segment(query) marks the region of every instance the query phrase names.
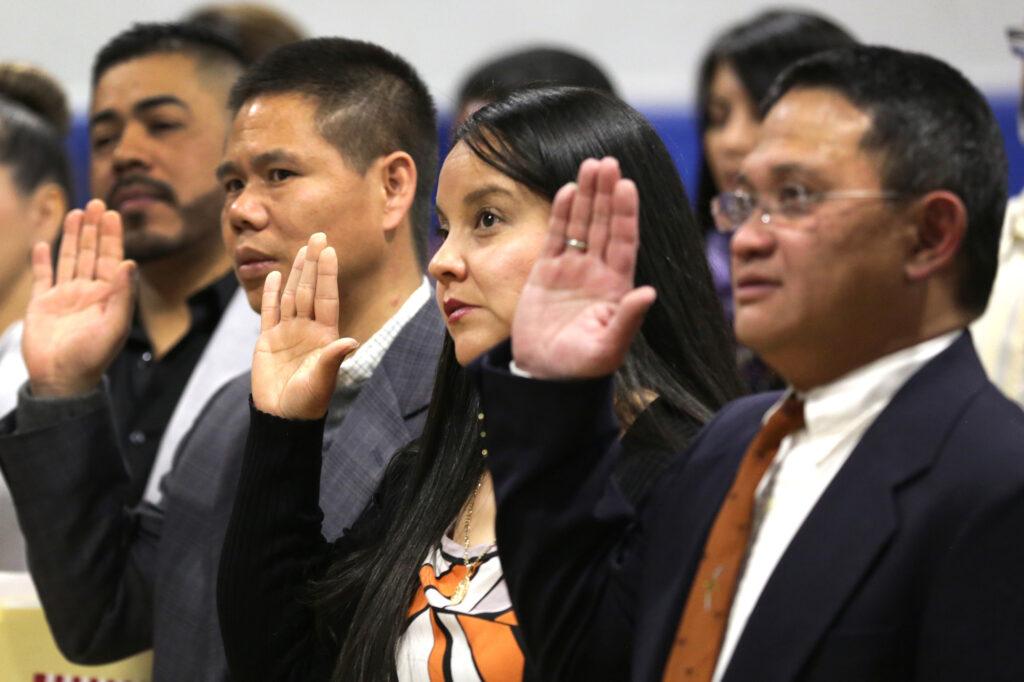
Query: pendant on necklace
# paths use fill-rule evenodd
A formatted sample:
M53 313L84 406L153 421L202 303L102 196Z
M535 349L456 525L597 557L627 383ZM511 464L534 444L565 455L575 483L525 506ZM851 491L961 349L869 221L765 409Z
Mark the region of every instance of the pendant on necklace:
M468 572L460 581L454 593L450 598L450 603L453 605L458 605L464 600L468 592L470 581L470 576Z

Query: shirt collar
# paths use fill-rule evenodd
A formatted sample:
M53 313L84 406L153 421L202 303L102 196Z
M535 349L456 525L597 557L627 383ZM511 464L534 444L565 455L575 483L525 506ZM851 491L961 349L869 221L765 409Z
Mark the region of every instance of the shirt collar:
M802 395L805 402L805 420L808 433L813 434L835 429L863 414L873 411L870 406L886 405L909 378L925 364L951 345L963 330L955 330L885 356L854 370L830 383L813 389Z
M339 388L355 385L367 380L374 372L388 349L402 329L431 297L431 288L425 276L419 287L411 294L397 311L368 339L353 353L342 362L338 374L338 384Z

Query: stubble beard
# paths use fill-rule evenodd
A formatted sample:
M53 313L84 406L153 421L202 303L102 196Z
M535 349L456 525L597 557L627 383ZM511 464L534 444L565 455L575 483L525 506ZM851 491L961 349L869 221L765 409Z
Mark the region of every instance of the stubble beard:
M220 234L220 214L223 201L223 192L218 188L200 196L189 204L171 207L177 214L181 224L175 235L154 233L147 229L149 217L143 212L122 214L125 242L124 247L126 256L141 264L167 259L180 254L201 242L210 238L211 234Z

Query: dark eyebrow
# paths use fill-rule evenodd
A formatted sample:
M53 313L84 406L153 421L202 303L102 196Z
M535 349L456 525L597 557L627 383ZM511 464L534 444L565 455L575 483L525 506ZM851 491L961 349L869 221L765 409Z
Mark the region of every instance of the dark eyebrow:
M281 149L273 149L268 151L260 153L253 158L252 163L253 167L263 167L277 163L299 164L299 157L288 151Z
M463 199L463 204L468 205L476 203L485 197L491 194L501 194L510 197L514 194L506 188L495 185L487 185L468 193Z
M231 161L224 161L215 169L215 175L217 179L222 181L224 177L230 174L238 174L238 170L236 164Z
M171 95L158 95L138 101L132 108L133 115L138 115L151 109L167 105L177 106L191 112L190 106L186 102L175 96ZM90 129L98 124L106 122L116 121L118 116L114 109L105 109L95 114L90 118L89 125Z

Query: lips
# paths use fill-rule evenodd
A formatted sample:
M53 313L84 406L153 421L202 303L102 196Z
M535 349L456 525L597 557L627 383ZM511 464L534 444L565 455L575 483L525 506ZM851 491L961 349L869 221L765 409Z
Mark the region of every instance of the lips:
M769 295L780 286L781 282L777 279L754 273L738 273L734 276L733 295L734 301L738 304L752 303L762 299Z
M478 307L461 301L455 298L449 298L444 300L443 307L445 315L449 323L453 323L459 320L467 314Z
M237 276L242 280L257 280L262 281L272 271L277 268L277 262L274 257L259 250L248 246L236 248L234 254Z
M121 179L111 191L107 203L110 208L124 213L141 210L154 203L173 203L173 193L165 184L146 177L135 176Z

